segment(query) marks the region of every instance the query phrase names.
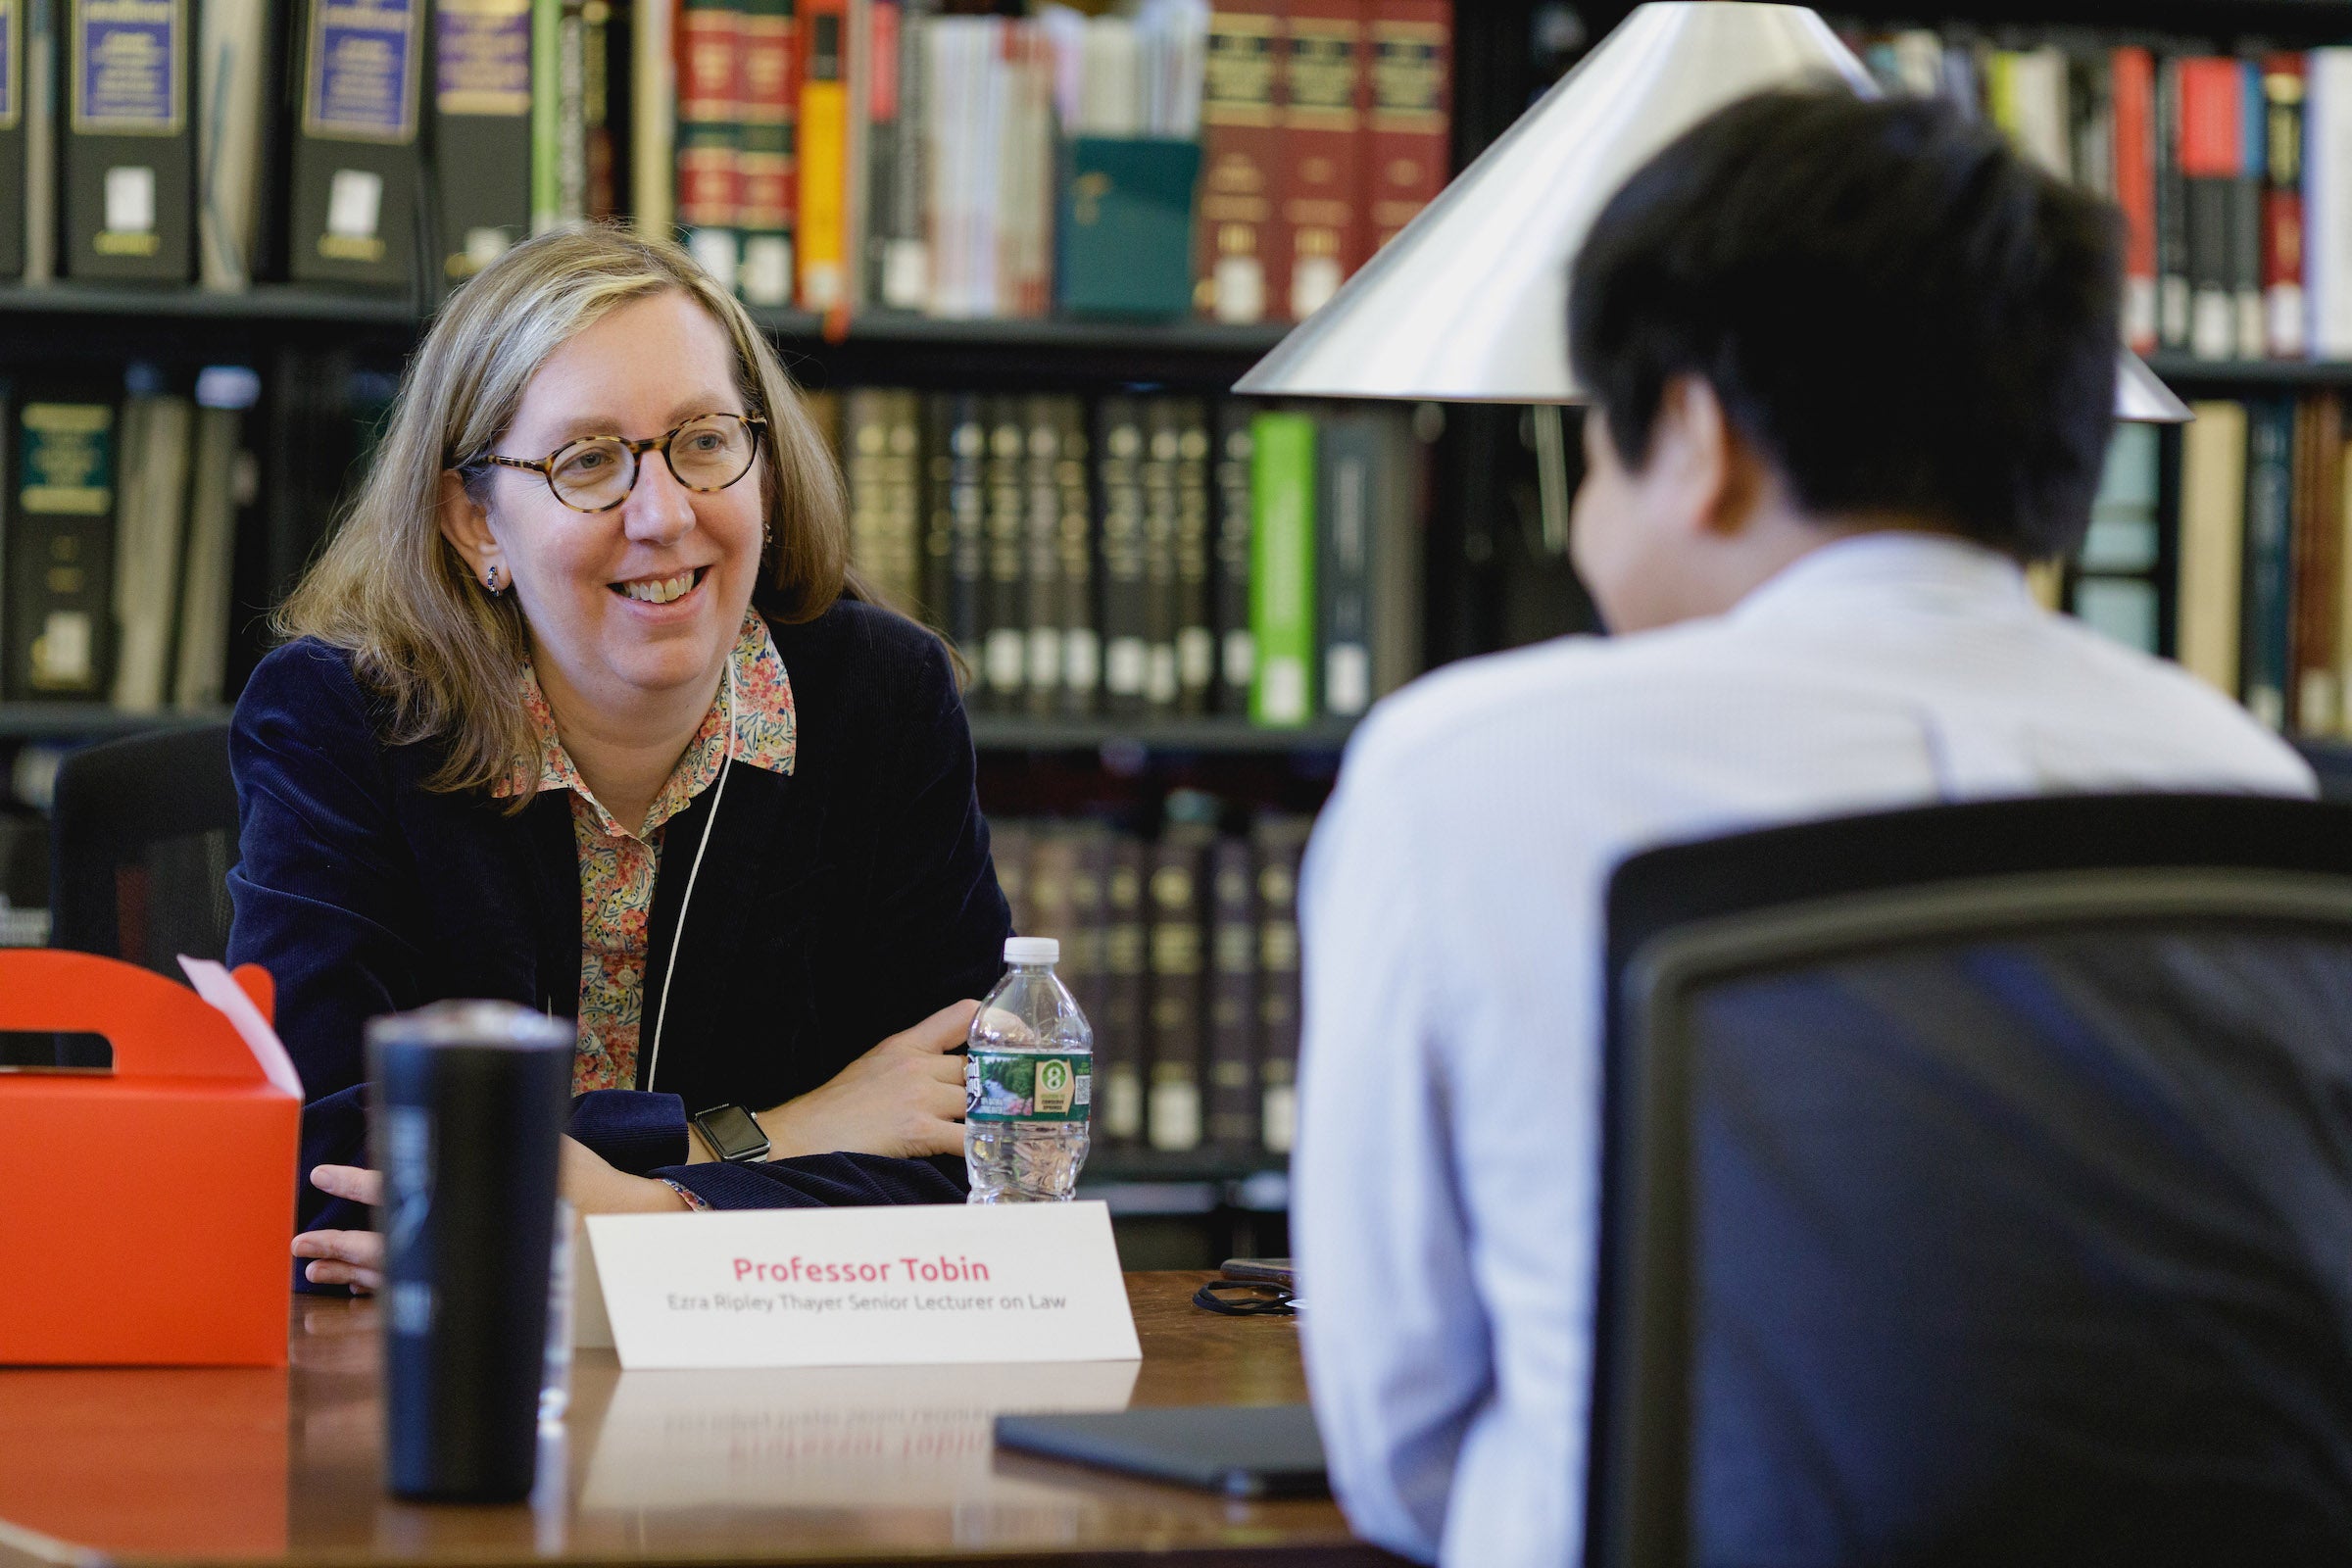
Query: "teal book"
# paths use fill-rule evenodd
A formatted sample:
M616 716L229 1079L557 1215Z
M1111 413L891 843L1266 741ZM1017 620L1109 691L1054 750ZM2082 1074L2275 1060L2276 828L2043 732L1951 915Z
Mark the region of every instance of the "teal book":
M1314 420L1306 415L1281 412L1261 414L1252 422L1251 493L1254 520L1250 573L1251 631L1256 661L1250 707L1251 721L1265 726L1303 726L1314 712L1316 618L1316 538L1317 432Z
M1198 140L1127 139L1080 136L1065 144L1059 232L1059 309L1073 316L1175 318L1192 310L1193 200L1201 162Z

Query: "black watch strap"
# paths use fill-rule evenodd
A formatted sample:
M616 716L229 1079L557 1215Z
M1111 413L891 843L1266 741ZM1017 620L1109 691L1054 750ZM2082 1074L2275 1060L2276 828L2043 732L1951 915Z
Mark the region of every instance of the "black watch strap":
M764 1159L770 1152L770 1142L753 1114L740 1105L728 1102L701 1111L689 1119L713 1154L727 1162L754 1162Z

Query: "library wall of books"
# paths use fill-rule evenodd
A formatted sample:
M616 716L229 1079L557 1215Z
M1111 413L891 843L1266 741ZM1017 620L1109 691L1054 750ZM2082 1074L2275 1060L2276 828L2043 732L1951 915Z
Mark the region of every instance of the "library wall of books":
M1596 626L1541 499L1534 421L1507 406L1261 402L1231 393L1237 377L1320 305L1632 8L1605 0L0 0L0 941L45 939L51 780L70 750L141 730L220 722L270 640L267 616L335 526L424 325L449 292L523 237L575 222L620 222L679 238L777 342L841 462L862 577L957 650L1001 876L1022 930L1059 935L1103 1054L1096 1183L1135 1224L1212 1217L1231 1251L1280 1250L1296 1046L1298 860L1351 726L1381 696L1440 662ZM2054 603L2113 637L2180 661L2316 751L2352 732L2352 0L2150 0L2125 24L2090 0L1830 7L1825 12L1886 91L1952 97L2059 173L2114 199L2129 228L2129 344L2196 408L2187 427L2119 426L2087 546L2036 578Z

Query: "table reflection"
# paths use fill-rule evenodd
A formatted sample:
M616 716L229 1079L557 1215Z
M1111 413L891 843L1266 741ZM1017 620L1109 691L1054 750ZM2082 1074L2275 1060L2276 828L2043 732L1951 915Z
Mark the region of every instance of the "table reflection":
M579 1510L693 1510L718 1505L745 1507L955 1504L987 1494L994 1503L1011 1503L1007 1491L1044 1491L994 1477L992 1421L1001 1413L1121 1410L1132 1396L1140 1362L949 1367L765 1369L751 1371L640 1371L620 1374L593 1434L576 1427L572 1439L589 1456L578 1501Z

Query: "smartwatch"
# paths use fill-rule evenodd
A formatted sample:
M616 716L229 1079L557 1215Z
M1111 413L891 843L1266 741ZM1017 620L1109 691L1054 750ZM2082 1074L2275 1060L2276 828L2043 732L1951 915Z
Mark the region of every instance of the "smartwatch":
M691 1122L710 1150L720 1160L730 1162L751 1162L763 1159L770 1151L770 1142L753 1115L741 1105L729 1102L712 1107L690 1117Z

